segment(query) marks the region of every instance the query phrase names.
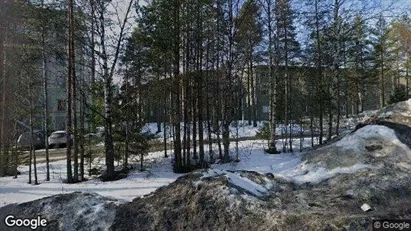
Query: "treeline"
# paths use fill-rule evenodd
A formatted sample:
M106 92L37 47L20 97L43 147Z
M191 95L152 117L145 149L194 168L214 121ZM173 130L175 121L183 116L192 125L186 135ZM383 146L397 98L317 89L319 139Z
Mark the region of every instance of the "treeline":
M95 136L96 127L104 126L104 138L105 171L99 172L104 180L113 180L130 169L129 158L134 155L139 155L142 165L143 157L147 152L149 135L140 133L143 121L138 120L135 97L131 98L126 93L118 94L118 89L113 80L114 76L122 73L118 67L126 34L131 28L131 12L134 12L135 1L129 1L125 7L113 4L107 1L30 1L0 1L1 33L0 39L1 63L1 100L0 176L11 175L18 176L17 168L20 163L30 165L28 184L38 184L36 142L40 142L37 134L40 130L44 135L46 170L46 181L50 180L48 137L52 131L51 121L56 122L56 118L64 115L63 124L67 139L66 143L67 173L65 182L74 183L86 180L88 164L89 175L94 173L91 163L94 157L98 157L101 153L92 155L95 142L90 140ZM18 136L28 132L29 146L27 151L17 143ZM114 160L122 161L121 167L115 169Z
M139 155L142 164L148 146L146 137L140 132L147 119L147 108L153 108L158 121L158 132L171 130L175 172L185 172L206 167L218 159L224 163L232 160L230 142L234 139L238 148L238 136L231 134L230 126L245 114L256 127L262 95L267 99L270 138L269 153L278 153L276 146L276 126L283 123L286 127L286 144L282 151L293 151L292 127L296 124L305 124L310 128L312 139L318 135L319 143L340 132L341 117L384 106L394 101L407 98L411 45L411 20L409 15L401 13L394 1L383 7L372 1L338 0L308 0L296 3L289 0L154 0L143 2L130 0L122 4L104 0L72 1L0 1L0 29L5 32L0 34L1 67L0 116L0 175L16 174L19 162L15 143L18 135L25 131L34 132L35 128L45 131L45 144L50 126L50 88L57 76L64 77L58 86L65 86L65 129L67 133L67 183L85 180L85 159L92 160L85 147L85 134L94 131L97 126L104 126L104 148L106 169L102 178L109 180L116 179L119 172L113 161L121 158L123 171L129 170L129 155ZM31 140L29 163L33 168L36 184L36 153ZM165 137L164 142L165 157L169 143ZM122 84L117 88L118 78ZM49 160L46 147L47 166ZM217 146L211 143L215 138Z
M162 131L159 122L169 122L172 126L176 172L188 171L196 164L203 166L217 157L224 161L230 161L230 125L246 113L256 126L260 89L267 89L271 140L268 152L276 154L276 123L288 125L285 151L292 151L292 125L308 122L313 136L318 132L320 144L340 132L340 118L384 106L393 101L407 99L411 33L411 21L409 15L397 13L397 17L385 17L399 11L394 2L384 8L371 1L329 0L308 0L300 3L284 0L241 1L237 0L167 1L157 0L137 9L138 15L137 24L132 36L128 40L125 64L129 73L137 79L137 85L130 84L138 91L147 96L143 99L149 113L155 112L158 122L158 130ZM212 140L211 133L217 137L217 150L210 144L206 159L204 140Z

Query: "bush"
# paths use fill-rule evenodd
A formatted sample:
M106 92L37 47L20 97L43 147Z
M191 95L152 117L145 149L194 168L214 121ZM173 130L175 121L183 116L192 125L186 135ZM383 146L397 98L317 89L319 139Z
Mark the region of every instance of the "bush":
M390 104L396 103L407 100L408 98L406 90L404 86L397 86L394 90L394 94L390 96L390 98L388 102Z
M90 176L95 175L99 175L101 171L101 170L95 167L89 170L89 174Z
M262 139L269 140L270 138L270 127L268 122L264 122L263 126L259 128L256 134L256 136L257 138Z

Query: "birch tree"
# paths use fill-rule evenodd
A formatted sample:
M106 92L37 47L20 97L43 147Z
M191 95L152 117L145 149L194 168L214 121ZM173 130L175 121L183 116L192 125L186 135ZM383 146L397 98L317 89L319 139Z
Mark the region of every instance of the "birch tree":
M120 10L117 6L105 1L98 0L96 1L97 31L99 46L99 58L102 66L101 71L104 84L104 101L105 107L104 111L105 135L105 143L106 170L105 179L111 180L115 179L114 159L115 153L114 149L112 125L113 125L113 120L111 112L112 108L113 92L113 78L115 74L117 64L124 40L129 28L130 13L135 0L128 1L125 13L123 19L119 15ZM109 35L110 22L109 13L109 6L112 7L118 19L114 22L118 29L118 32L114 32L114 36Z

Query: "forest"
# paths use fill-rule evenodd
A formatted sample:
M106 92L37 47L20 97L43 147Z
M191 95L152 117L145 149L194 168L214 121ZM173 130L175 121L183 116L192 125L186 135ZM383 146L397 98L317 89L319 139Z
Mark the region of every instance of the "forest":
M301 128L301 136L310 136L312 147L316 138L320 145L342 132L342 120L370 110L374 110L409 98L411 58L411 3L399 0L382 1L366 0L194 0L121 0L30 0L0 0L0 176L18 176L18 165L24 163L30 166L29 184L38 184L34 132L43 130L47 168L46 180L50 180L49 134L57 129L66 131L67 146L64 150L67 167L66 183L82 182L87 179L87 163L91 162L92 154L104 156L105 169L101 174L102 180L118 180L131 169L130 157L138 156L143 171L144 157L154 145L172 159L174 173L184 173L208 167L217 161L224 163L240 161L238 154L239 133L232 132L231 127L239 127L241 121L257 128L257 122L265 121L264 137L270 142L265 153L273 154L293 152L294 125ZM29 150L22 150L17 143L18 137L25 132L31 133ZM92 153L91 148L96 142L93 137L99 127L103 127L102 148ZM154 140L155 135L144 130L146 123L156 123L156 134L163 133L164 141ZM283 149L276 147L276 139L286 139ZM237 154L232 155L232 145L236 145ZM283 132L279 135L277 131L280 126Z

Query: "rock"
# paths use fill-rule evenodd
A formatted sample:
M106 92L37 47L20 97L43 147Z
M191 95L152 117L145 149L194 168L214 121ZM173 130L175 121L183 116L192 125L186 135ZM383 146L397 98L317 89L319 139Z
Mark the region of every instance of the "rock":
M371 211L372 209L368 204L364 203L361 207L361 209L365 212Z
M280 208L282 204L281 201L281 199L277 197L273 200L273 204L278 207Z
M267 178L272 179L276 178L275 177L272 173L266 173Z
M343 196L349 199L354 199L355 197L355 195L354 190L350 189L348 190L347 190Z

